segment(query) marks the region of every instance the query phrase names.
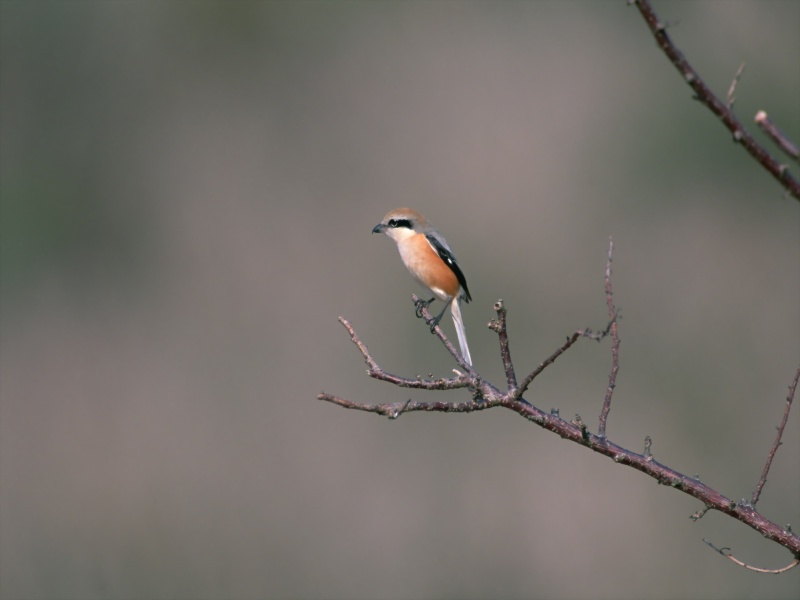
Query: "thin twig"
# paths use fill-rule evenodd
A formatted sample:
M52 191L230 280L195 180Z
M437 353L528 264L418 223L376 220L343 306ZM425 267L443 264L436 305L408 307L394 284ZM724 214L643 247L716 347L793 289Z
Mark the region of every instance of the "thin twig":
M696 521L702 518L709 511L711 507L707 506L705 506L691 515L690 514L690 518L694 521Z
M348 320L341 316L338 319L348 332L352 341L358 348L368 366L370 367L369 372L372 372L380 370L376 362L369 353L367 348L358 337L353 327Z
M616 322L620 315L617 310L607 324L605 329L596 332L590 328L586 328L577 332L580 337L584 337L598 342L608 336L611 332L612 325Z
M694 90L696 98L713 112L733 134L734 141L742 144L749 154L758 162L793 196L800 201L800 182L788 172L787 166L779 162L768 153L743 126L730 109L716 97L682 53L673 43L666 30L666 26L658 17L647 0L633 0L654 36L658 45L681 74L690 87Z
M791 407L800 377L800 367L798 367L793 380L789 388L789 393L786 399L786 405L782 419L777 429L776 437L769 452L761 477L753 493L751 501L751 505L755 508L767 479L770 468L779 446L782 444L781 440L786 424L788 420Z
M800 558L797 558L788 565L779 569L767 569L751 566L738 559L731 554L730 548L725 547L721 548L717 547L707 539L702 539L706 544L713 549L736 564L752 571L768 574L780 574L790 570L800 564Z
M564 344L543 361L540 365L524 378L522 382L516 390L512 393L512 397L516 399L520 398L525 392L534 379L540 374L560 356L573 345L582 335L583 331L577 331L568 337Z
M743 73L745 66L744 61L740 66L735 75L732 81L728 91L727 98L727 109L732 110L736 99L734 94L737 85Z
M498 334L501 358L503 364L507 382L508 390L512 390L517 387L517 383L515 371L511 358L507 330L507 312L502 299L500 299L494 304L494 309L497 314L497 320L491 320L488 326Z
M365 404L352 401L323 392L318 395L316 399L329 402L345 408L374 413L386 416L390 419L395 419L404 413L423 411L428 412L467 413L492 408L498 405L498 401L486 402L462 402L458 403L442 402L418 402L409 400L404 402L379 404L375 405Z
M358 348L369 367L368 375L373 378L391 383L400 387L428 390L451 390L469 387L473 382L475 378L459 373L454 377L447 379L442 378L438 379L408 378L394 375L387 372L378 365L356 333L350 322L343 317L339 317L339 320L348 332L353 342ZM349 408L356 408L356 406L349 406Z
M793 142L774 124L765 111L758 111L754 119L756 123L780 148L783 151L796 161L800 161L800 150L797 145Z
M616 383L616 379L619 368L619 352L620 340L618 335L617 318L617 311L614 305L611 273L611 269L613 250L613 239L609 237L609 244L605 276L605 288L606 300L610 322L612 338L612 368L609 376L609 380L604 400L599 419L599 427L598 432L601 437L606 437L606 426L612 398Z

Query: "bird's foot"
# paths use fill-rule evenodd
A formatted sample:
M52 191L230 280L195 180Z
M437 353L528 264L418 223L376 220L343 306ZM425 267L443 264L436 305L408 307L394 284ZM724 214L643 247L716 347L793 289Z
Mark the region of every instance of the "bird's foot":
M423 318L422 310L429 308L428 307L436 298L432 298L426 301L421 299L416 300L415 304L416 310L416 314L415 312L417 318Z

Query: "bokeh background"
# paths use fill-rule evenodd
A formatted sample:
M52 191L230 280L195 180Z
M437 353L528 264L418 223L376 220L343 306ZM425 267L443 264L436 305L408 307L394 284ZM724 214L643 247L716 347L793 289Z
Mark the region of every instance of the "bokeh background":
M800 358L800 206L738 147L661 54L636 9L617 2L4 2L0 5L2 242L0 292L0 594L6 599L516 598L797 598L800 570L775 578L738 569L702 544L704 536L757 566L777 568L790 562L790 554L733 520L714 513L693 524L700 503L498 409L473 415L408 414L392 421L318 402L322 390L366 403L434 397L372 381L337 317L348 317L383 367L398 374L446 376L454 365L412 311L413 284L390 241L369 232L391 207L413 205L444 231L466 273L474 299L464 312L476 367L486 378L503 382L495 335L485 327L498 297L508 304L512 354L521 373L535 366L577 328L606 324L603 276L609 234L615 241L614 283L621 319L621 369L607 432L614 441L640 452L649 434L656 458L738 499L752 495ZM796 140L800 137L800 3L793 1L655 2L675 41L722 97L741 62L747 63L734 106L751 131L754 112L764 109ZM548 369L527 396L535 404L596 425L610 364L610 344L584 341ZM800 525L800 419L797 405L758 508L776 522Z

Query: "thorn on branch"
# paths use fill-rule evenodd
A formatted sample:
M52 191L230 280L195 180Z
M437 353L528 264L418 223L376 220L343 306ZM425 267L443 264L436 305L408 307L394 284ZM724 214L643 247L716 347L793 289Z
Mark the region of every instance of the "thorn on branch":
M644 456L648 461L653 459L652 450L652 439L648 434L644 441Z

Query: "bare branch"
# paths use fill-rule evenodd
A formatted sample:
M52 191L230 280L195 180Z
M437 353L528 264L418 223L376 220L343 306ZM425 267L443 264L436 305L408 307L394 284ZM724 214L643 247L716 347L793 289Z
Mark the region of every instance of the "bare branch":
M759 111L755 116L754 120L761 129L787 154L796 161L800 161L800 150L797 145L793 142L774 124L765 111Z
M800 379L800 367L798 367L793 380L789 388L789 394L786 399L786 404L783 416L779 426L777 428L777 434L769 453L760 479L753 493L751 503L754 508L759 499L767 478L768 473L779 446L782 444L781 439L787 422L798 383Z
M353 342L358 348L364 358L365 362L369 365L368 375L373 378L391 383L400 387L429 390L449 390L469 387L475 378L456 372L456 377L448 379L423 379L419 376L415 378L407 378L394 375L387 372L380 367L368 351L357 335L352 325L344 317L339 317L339 320L348 332ZM354 405L347 408L357 408ZM440 338L444 337L440 331ZM448 343L445 337L444 341ZM341 405L339 402L334 402Z
M800 557L800 537L788 527L783 527L765 518L750 504L739 504L699 481L696 477L689 477L656 461L651 452L652 440L646 437L644 454L635 453L611 442L607 438L592 434L578 416L572 421L566 421L556 414L549 414L521 399L519 389L502 393L495 387L475 374L457 374L456 378L435 380L409 379L387 374L377 365L346 320L341 320L369 365L373 365L369 372L370 376L404 387L433 390L468 388L473 392L473 401L456 403L442 402L407 402L373 405L353 402L324 392L318 395L318 399L347 408L376 413L395 419L403 413L420 411L469 413L501 406L516 413L563 438L583 445L600 454L610 457L617 463L629 466L646 474L659 482L696 498L702 502L705 508L692 516L695 520L711 509L724 513L748 525L766 537L789 549L796 557ZM532 374L538 374L580 338L582 332L576 332L538 368Z
M515 370L511 358L506 323L506 318L507 312L501 298L494 304L494 310L496 311L498 318L489 322L488 327L498 334L499 340L501 357L503 364L507 382L508 390L516 389L517 385Z
M329 402L345 408L380 414L391 419L397 419L402 413L423 411L430 412L465 413L483 410L497 406L497 402L463 402L459 403L437 402L416 402L409 400L405 402L372 405L355 402L322 392L318 395L317 399Z
M599 419L599 434L602 438L606 436L606 425L612 397L616 384L616 379L619 368L619 350L620 340L618 335L617 320L618 315L613 300L613 291L611 277L611 268L613 249L613 239L609 237L609 245L605 275L605 286L606 300L610 322L609 326L611 330L612 338L612 367L609 377L609 381Z
M612 372L609 378L609 390L613 391L618 363L617 311L614 306L611 282L611 256L613 247L610 243L606 272L606 298L611 320L605 331L596 334L587 329L576 331L542 363L525 378L519 386L512 386L504 393L470 368L465 374L454 369L455 377L438 379L407 378L389 374L378 365L347 320L340 320L369 367L368 376L402 387L435 391L468 388L473 400L465 402L417 402L410 399L404 402L370 405L355 402L323 392L316 398L345 408L380 414L394 420L404 413L421 411L469 413L500 407L510 410L545 429L645 474L662 484L692 496L702 502L703 508L691 517L696 521L710 510L719 511L738 520L791 551L795 558L800 559L800 538L788 525L784 527L767 519L755 510L755 503L735 502L701 482L696 476L690 477L659 463L652 454L652 439L647 435L642 455L610 442L605 435L592 434L578 414L572 421L563 420L556 411L547 413L527 402L522 396L534 379L577 341L581 337L600 340L610 332L614 341L612 348ZM754 500L758 498L782 434L800 375L799 368L787 399L787 408ZM508 383L515 381L514 370L506 340L500 344ZM495 306L499 319L490 326L499 333L506 332L506 310L501 300ZM439 329L434 331L456 361L463 367L460 355ZM421 307L414 295L418 312L430 321L426 306ZM603 409L606 417L610 396L607 392L608 400Z
M372 358L364 344L360 340L356 334L353 327L345 318L340 316L337 320L343 325L350 335L351 339L360 351L365 361L370 368L369 372L377 371L379 368L376 362Z
M664 24L658 17L647 0L628 0L636 5L650 29L658 45L681 74L690 87L694 90L696 98L718 116L733 135L734 141L742 144L749 154L765 169L793 196L800 201L800 182L790 174L786 165L780 163L767 152L742 125L731 109L717 98L682 53L673 43Z
M767 569L751 566L738 559L731 554L730 549L726 547L720 548L717 547L707 539L702 540L710 547L736 564L750 570L761 573L770 574L780 574L790 570L800 564L800 558L796 559L786 566L779 569Z
M479 389L479 393L486 399L459 403L437 402L412 402L372 405L357 403L323 392L316 398L347 408L380 414L395 419L402 413L416 411L469 413L497 407L503 407L510 410L565 439L578 443L621 464L631 467L653 478L659 483L695 497L702 502L706 510L716 510L743 522L769 539L789 549L795 556L800 557L800 537L787 527L783 527L765 518L750 505L737 503L694 478L683 474L660 463L653 457L648 443L644 454L635 453L588 431L584 423L577 418L572 422L564 420L556 414L549 414L523 400L517 399L512 392L503 394L475 374L467 376ZM420 381L415 387L437 389L438 383ZM577 332L569 339L576 340L581 336ZM562 347L552 356L563 354ZM445 386L441 389L452 389Z

